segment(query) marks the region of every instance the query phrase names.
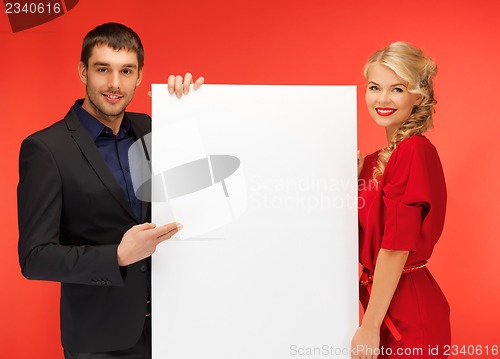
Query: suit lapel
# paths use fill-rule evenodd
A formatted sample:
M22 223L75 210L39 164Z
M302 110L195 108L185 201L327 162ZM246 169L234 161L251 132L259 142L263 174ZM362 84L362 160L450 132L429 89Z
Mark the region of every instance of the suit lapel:
M145 136L151 134L151 120L146 120L144 115L139 115L132 113L127 114L131 122L131 126L138 141ZM150 214L151 206L151 202L146 201L142 201L141 222L145 222L147 218L150 222L151 212ZM151 183L151 173L150 177L146 179L150 185ZM151 168L150 158L147 158L149 162L147 165Z
M137 221L133 212L123 193L123 191L93 141L86 131L81 125L75 112L74 112L72 108L65 118L66 123L72 137L79 147L83 154L94 170L97 175L113 196L117 201L132 218Z

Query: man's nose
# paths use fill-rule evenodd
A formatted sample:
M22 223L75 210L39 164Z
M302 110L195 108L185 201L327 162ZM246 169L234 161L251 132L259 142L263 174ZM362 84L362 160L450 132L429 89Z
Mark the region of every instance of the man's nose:
M119 73L115 72L111 72L109 75L108 80L108 87L114 89L119 89L120 85L119 77Z

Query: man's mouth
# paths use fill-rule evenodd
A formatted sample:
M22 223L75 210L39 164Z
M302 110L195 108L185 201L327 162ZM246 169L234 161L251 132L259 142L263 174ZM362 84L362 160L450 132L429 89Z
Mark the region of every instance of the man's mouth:
M109 102L116 103L120 101L123 97L123 95L115 94L108 94L104 93L103 95L108 101Z
M383 116L389 116L396 112L398 110L391 108L377 108L375 109L378 115Z

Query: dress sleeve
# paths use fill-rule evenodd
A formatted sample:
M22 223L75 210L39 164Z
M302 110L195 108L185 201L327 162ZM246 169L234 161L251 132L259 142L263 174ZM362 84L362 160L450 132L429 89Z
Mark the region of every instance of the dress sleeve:
M446 189L442 167L436 149L424 136L414 136L401 143L393 153L386 168L386 178L383 184L382 194L384 226L381 248L386 249L416 251L418 242L426 234L423 225L431 211L441 213L444 221L444 209L446 201Z

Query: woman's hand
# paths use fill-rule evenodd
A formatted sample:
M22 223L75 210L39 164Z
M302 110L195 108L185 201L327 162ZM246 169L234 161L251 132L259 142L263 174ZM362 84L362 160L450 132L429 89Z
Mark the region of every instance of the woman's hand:
M358 170L358 178L363 168L364 160L364 156L360 153L362 152L358 150L357 152Z
M362 325L357 330L351 342L353 350L352 358L361 359L376 359L379 353L378 350L380 343L380 329L388 310L391 301L402 274L403 269L410 251L380 249L377 256L376 265L373 277L373 283L368 304L364 314Z
M356 332L353 337L351 343L352 350L351 354L351 358L356 359L376 359L379 353L380 335L380 327L367 328L361 325Z
M193 84L193 78L191 73L186 73L184 78L179 75L175 76L171 74L168 79L168 90L170 94L175 93L178 98L182 97L183 93L185 95L189 93L190 85ZM199 77L194 83L193 87L196 91L204 82L204 77Z

